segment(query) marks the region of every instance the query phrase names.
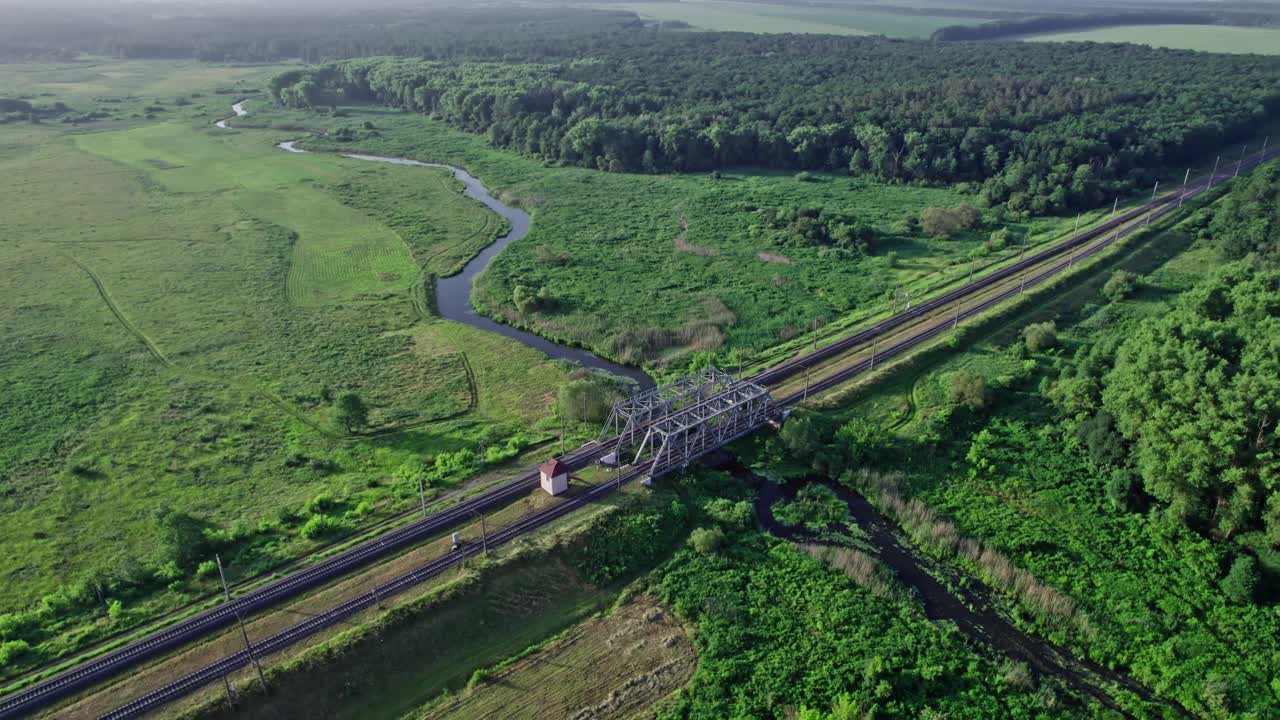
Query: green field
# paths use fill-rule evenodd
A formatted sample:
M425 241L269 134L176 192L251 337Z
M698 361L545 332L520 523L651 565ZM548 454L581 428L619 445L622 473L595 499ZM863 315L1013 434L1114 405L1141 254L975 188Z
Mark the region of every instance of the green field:
M1280 28L1253 28L1210 25L1143 25L1139 26L1101 28L1087 31L1028 36L1022 39L1033 41L1082 41L1116 43L1131 43L1161 47L1220 53L1280 54Z
M499 255L478 283L473 298L487 313L552 338L588 347L600 354L632 363L647 362L658 368L683 366L696 351L718 351L722 356L760 352L820 325L890 303L895 284L915 294L967 275L968 269L1018 254L1020 246L989 254L982 249L992 226L944 240L898 229L904 216L916 217L924 208L975 203L977 198L960 188L896 185L843 176L816 175L806 182L787 172L734 170L717 175L636 175L557 167L491 148L483 138L449 129L427 118L375 106L343 107L344 118L272 108L237 121L244 125L325 129L332 134L303 143L314 150L371 152L461 165L493 191L531 211L534 218L531 234ZM761 209L815 207L874 227L885 235L868 254L791 243L761 219ZM1060 237L1074 227L1075 217L1009 222L1011 230L1029 235L1029 245ZM522 313L512 303L516 285L548 290L553 303ZM356 127L354 141L337 142L331 131ZM1105 214L1108 208L1084 216L1084 224ZM358 130L367 120L376 130Z
M653 2L610 4L602 7L628 9L645 18L666 21L680 21L701 29L725 31L776 33L808 33L858 35L879 34L891 37L927 37L936 29L950 25L974 24L981 21L973 18L949 17L940 9L937 15L915 15L873 12L861 9L842 9L838 7L809 7L799 4L780 4L710 0L689 0L684 2Z
M490 210L461 196L461 186L444 170L383 166L322 155L290 155L273 147L288 134L213 129L234 98L272 69L129 62L78 67L6 66L0 70L0 96L36 92L98 117L77 123L0 124L0 226L0 327L6 340L0 354L8 401L0 411L3 541L11 550L0 563L0 615L40 627L19 632L35 648L4 668L10 674L212 590L209 575L194 576L195 564L165 569L165 542L155 513L163 507L194 519L208 552L219 546L235 577L244 577L304 553L333 536L302 533L308 501L325 493L337 502L324 505L338 534L417 504L413 475L440 453L480 450L432 476L444 488L544 437L530 429L545 418L568 369L515 342L429 316L422 275L451 272L506 227ZM333 421L332 399L346 390L357 393L369 408L368 422L351 434ZM121 600L124 610L108 621L106 600Z

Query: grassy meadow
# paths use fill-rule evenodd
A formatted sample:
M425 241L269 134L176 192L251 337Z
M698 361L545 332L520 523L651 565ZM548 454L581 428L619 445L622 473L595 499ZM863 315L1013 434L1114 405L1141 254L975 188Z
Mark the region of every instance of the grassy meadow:
M810 7L800 4L778 4L759 2L736 2L720 0L689 0L682 2L651 2L610 4L603 7L627 9L647 19L684 22L696 28L709 30L772 33L808 33L858 35L878 34L904 38L927 37L935 30L945 26L978 23L980 19L947 16L945 9L939 9L936 15L920 15L870 11L862 8L842 8L831 5Z
M976 201L964 188L893 185L844 176L814 175L799 179L791 173L743 169L708 175L637 175L548 166L536 160L493 149L484 138L448 129L428 118L373 106L350 106L335 115L270 108L235 122L243 127L310 129L329 132L303 143L314 150L370 152L459 165L484 181L490 190L533 213L531 234L500 254L477 283L472 300L488 314L563 342L584 346L606 357L661 368L681 368L696 351L718 351L722 356L757 353L847 315L888 307L897 285L916 296L969 274L969 269L1020 253L1021 244L992 254L982 248L994 224L944 240L900 228L904 216L916 217L927 207L951 207ZM762 219L762 212L797 207L819 208L874 227L880 235L871 253L837 252L820 246L779 243L777 232ZM1075 217L1008 222L1009 229L1028 236L1027 247L1062 237L1074 228ZM512 299L518 285L547 292L552 301L519 311ZM1107 214L1108 208L1084 216L1081 227ZM350 129L352 140L338 141L336 130Z
M1139 26L1098 28L1093 30L1028 36L1022 39L1032 41L1130 43L1160 47L1219 53L1280 54L1280 29L1263 27L1235 27L1211 25L1145 25Z
M288 134L215 129L211 124L276 68L104 62L59 66L0 67L0 95L66 102L77 121L0 124L0 227L0 328L6 340L0 353L8 400L0 410L0 508L6 519L0 539L10 550L0 561L0 615L20 624L39 621L23 654L4 668L10 675L211 591L216 579L178 567L159 579L149 571L165 543L156 513L165 508L195 520L238 578L275 566L363 525L416 505L416 476L429 469L433 495L549 436L530 430L545 418L568 369L517 343L430 316L423 276L450 272L506 228L491 211L461 195L461 187L446 171L373 165L322 155L290 155L273 147ZM368 422L350 432L335 422L332 400L343 392L355 392L369 408ZM441 454L452 459L446 468L430 465ZM113 599L123 606L107 617Z

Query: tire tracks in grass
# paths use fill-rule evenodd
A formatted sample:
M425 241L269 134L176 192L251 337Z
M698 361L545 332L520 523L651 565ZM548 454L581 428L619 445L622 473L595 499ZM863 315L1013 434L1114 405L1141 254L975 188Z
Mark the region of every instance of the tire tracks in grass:
M339 433L308 417L300 410L275 394L255 383L179 366L170 359L150 337L132 322L113 298L100 276L88 265L66 250L58 251L83 271L89 278L109 310L121 325L143 345L151 356L164 367L179 375L194 379L219 383L250 395L256 395L323 436L333 440L357 440L392 435L459 418L473 411L478 404L478 392L475 379L464 353L461 353L470 397L467 408L441 417L425 419L361 433Z

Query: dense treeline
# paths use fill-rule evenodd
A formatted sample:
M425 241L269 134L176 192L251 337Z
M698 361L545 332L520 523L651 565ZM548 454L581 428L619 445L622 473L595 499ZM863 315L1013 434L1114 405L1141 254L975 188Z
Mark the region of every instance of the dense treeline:
M603 36L574 62L510 63L459 63L383 58L354 59L279 75L269 86L275 99L292 106L313 106L368 99L432 115L461 129L484 134L496 145L561 163L631 172L697 171L744 164L781 168L843 171L895 181L977 182L984 202L1034 214L1095 205L1147 181L1151 172L1182 165L1211 148L1246 136L1280 112L1280 59L1201 55L1128 46L948 44L821 36L674 33L641 29Z
M1280 168L1272 164L1249 177L1209 214L1199 216L1203 234L1215 241L1225 259L1243 258L1225 265L1180 298L1169 312L1140 322L1121 340L1084 347L1048 391L1062 412L1080 421L1080 437L1097 466L1112 472L1111 495L1120 503L1140 508L1153 501L1192 527L1227 538L1248 530L1263 530L1268 544L1280 548L1280 348L1280 273L1275 263L1280 235Z
M993 40L1037 34L1075 31L1118 26L1172 24L1274 25L1280 22L1280 16L1273 13L1232 14L1174 11L1124 12L1072 15L1049 15L999 21L975 25L957 25L940 28L931 35L933 41L962 41Z
M579 48L575 38L619 31L641 23L631 12L556 8L487 7L363 8L357 12L338 7L291 8L274 5L260 8L241 5L201 8L198 13L179 6L162 6L166 13L150 6L85 9L72 13L59 9L21 7L6 10L6 23L0 26L0 61L69 60L82 53L129 59L191 59L215 62L268 62L289 59L319 62L343 58L390 54L440 59L503 59L573 57Z

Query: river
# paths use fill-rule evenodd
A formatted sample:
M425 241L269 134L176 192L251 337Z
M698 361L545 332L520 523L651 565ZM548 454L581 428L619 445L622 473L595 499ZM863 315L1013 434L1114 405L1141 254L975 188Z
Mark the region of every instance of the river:
M461 168L443 163L430 163L404 158L352 153L338 153L343 157L355 160L450 170L465 186L464 195L480 202L509 221L512 230L485 248L464 266L457 275L436 278L436 308L441 317L515 340L552 358L570 361L632 380L642 389L654 388L655 382L641 370L608 361L584 349L560 344L524 330L505 325L480 314L471 302L471 294L475 279L504 248L527 235L531 225L531 216L524 210L507 205L491 195L480 181ZM297 146L298 140L279 143L278 147L286 151L300 154L309 152ZM248 114L243 99L232 106L236 118ZM227 118L214 124L218 127L227 129Z
M1150 690L1121 673L1078 658L1047 640L1020 630L994 609L995 605L984 587L959 584L952 588L940 581L935 568L898 540L893 524L862 496L834 482L812 479L831 489L847 506L855 525L865 533L876 559L892 570L900 582L914 591L922 601L926 615L931 619L951 622L963 633L978 642L992 647L1005 656L1024 662L1039 673L1060 678L1071 688L1128 717L1133 717L1120 708L1104 684L1122 687L1150 703L1160 703L1182 717L1191 717L1183 707L1156 699ZM754 506L759 522L769 534L796 542L820 542L807 530L782 524L773 516L772 505L780 499L791 499L806 481L795 481L782 486L757 475L737 461L731 461L722 468L757 489Z

